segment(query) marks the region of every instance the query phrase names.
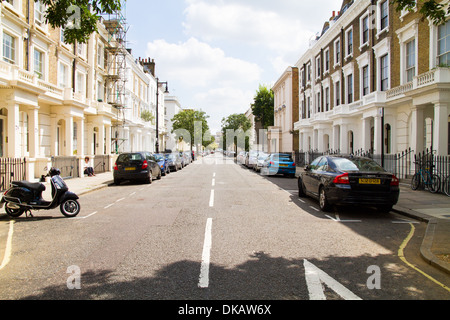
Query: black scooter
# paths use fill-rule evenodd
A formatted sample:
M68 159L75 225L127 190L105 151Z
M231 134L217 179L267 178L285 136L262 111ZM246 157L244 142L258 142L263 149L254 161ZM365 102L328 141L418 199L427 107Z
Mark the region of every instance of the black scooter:
M32 217L31 210L50 210L60 206L60 210L63 215L70 218L76 217L79 213L81 208L78 201L79 197L75 194L69 191L68 187L64 181L60 176L60 169L52 168L47 175L51 177L52 195L52 201L45 201L42 197L42 192L46 190L45 184L39 183L32 183L25 181L20 181L12 182L12 187L5 192L0 202L0 209L5 205L5 210L8 216L15 218L19 217L26 212Z

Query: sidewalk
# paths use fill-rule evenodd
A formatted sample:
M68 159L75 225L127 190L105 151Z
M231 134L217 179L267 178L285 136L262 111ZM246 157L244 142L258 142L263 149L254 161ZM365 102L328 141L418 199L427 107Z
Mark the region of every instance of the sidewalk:
M402 181L400 185L401 190L399 203L392 209L396 212L411 218L428 223L428 228L421 247L421 254L424 260L436 267L450 274L450 198L442 194L432 194L427 191L412 191L407 181ZM80 196L87 193L104 188L113 182L113 172L100 173L93 177L89 177L70 179L66 180L69 190ZM50 199L51 186L47 180L44 195L44 199ZM3 208L0 213L1 215L5 213Z

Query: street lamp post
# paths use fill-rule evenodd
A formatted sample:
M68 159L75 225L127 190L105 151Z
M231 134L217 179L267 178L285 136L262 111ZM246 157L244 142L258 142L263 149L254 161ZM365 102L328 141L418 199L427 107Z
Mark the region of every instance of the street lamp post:
M166 89L164 93L169 93L168 88L168 82L160 82L158 78L155 80L157 81L156 100L156 143L155 145L156 153L159 153L159 86L165 84Z

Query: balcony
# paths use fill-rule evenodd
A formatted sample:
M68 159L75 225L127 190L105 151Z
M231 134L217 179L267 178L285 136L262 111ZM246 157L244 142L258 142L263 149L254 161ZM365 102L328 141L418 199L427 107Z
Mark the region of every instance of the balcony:
M411 91L429 86L440 83L450 83L450 68L441 68L439 67L421 75L414 77L413 81L397 87L387 91L386 96L387 101L389 101L407 96Z

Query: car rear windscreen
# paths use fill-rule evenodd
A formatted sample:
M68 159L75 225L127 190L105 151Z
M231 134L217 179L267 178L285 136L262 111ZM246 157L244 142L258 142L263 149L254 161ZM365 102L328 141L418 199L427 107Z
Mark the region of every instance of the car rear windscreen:
M385 172L384 168L380 166L377 162L369 159L364 159L358 158L354 159L338 158L334 158L333 161L339 171L346 172L350 171L373 172Z

